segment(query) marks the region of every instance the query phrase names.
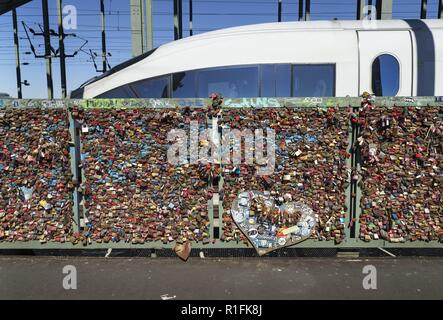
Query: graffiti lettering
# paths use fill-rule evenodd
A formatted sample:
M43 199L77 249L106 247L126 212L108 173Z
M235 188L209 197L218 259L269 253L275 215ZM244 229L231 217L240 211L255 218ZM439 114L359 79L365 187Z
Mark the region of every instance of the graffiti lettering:
M308 104L309 105L313 105L322 104L323 102L323 98L315 97L306 97L303 101L303 102Z
M225 106L230 107L236 108L249 107L280 107L280 104L277 98L244 98L242 99L226 99L224 103Z

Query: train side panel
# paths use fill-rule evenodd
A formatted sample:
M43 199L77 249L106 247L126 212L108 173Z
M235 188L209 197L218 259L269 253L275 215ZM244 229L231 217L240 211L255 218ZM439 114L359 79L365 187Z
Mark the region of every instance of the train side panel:
M439 96L443 96L443 29L437 29L433 30L433 36L435 43L435 55L436 53L435 60L435 94L433 95Z

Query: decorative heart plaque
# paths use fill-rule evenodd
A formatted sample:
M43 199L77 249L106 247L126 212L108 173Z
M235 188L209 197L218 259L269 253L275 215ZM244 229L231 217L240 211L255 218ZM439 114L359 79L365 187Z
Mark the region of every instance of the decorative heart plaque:
M258 255L263 255L274 250L296 244L309 238L314 230L316 223L316 218L312 209L306 205L302 203L290 201L290 197L285 198L281 197L276 198L271 196L269 192L250 191L240 193L233 203L231 210L231 214L234 221L238 227L245 235L257 251Z

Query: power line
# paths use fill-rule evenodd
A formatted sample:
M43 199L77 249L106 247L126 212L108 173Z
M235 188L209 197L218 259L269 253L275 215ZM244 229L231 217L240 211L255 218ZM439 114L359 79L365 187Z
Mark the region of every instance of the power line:
M275 13L265 12L259 13L249 12L245 12L241 13L237 12L230 12L232 13L227 12L223 13L217 12L199 12L197 13L193 13L193 15L198 16L255 16L275 16ZM318 13L314 15L338 14L346 14L346 13L350 14L355 12L355 10L347 12L345 11L332 11L328 10L328 13L322 14L324 13ZM171 12L157 12L152 14L155 16L158 15L160 16L171 15ZM41 15L35 14L23 14L19 16L37 17ZM95 16L98 14L87 14L77 13L78 16ZM294 13L284 13L284 15L298 16L298 13ZM130 16L130 13L126 14L123 16ZM54 14L49 16L55 16Z

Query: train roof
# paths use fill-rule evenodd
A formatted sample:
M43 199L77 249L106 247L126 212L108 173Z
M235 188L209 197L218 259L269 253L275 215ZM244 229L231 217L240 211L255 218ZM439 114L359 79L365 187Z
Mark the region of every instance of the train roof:
M226 28L199 34L195 36L181 39L175 42L171 42L162 46L166 46L181 41L195 41L202 38L220 36L243 33L268 32L301 31L307 31L311 30L315 31L352 30L366 30L369 28L379 30L408 30L413 29L408 21L415 21L413 20L374 20L370 21L366 20L329 20L327 21L300 21L286 22L264 23ZM430 28L443 28L442 20L438 19L420 20Z
M416 30L421 28L434 29L443 29L443 20L431 19L425 20L341 20L288 22L266 23L233 27L208 32L170 42L148 52L127 61L117 66L100 76L94 78L85 83L78 89L72 92L71 97L75 98L85 92L89 96L95 96L124 84L169 73L189 70L201 68L229 65L240 65L245 63L239 58L236 64L232 56L227 55L225 50L236 50L240 52L246 50L258 50L247 45L252 43L241 40L252 37L257 44L265 46L270 37L278 36L287 40L288 35L300 32L306 33L305 41L310 41L310 32L324 32L326 38L331 32L367 30ZM204 59L196 58L196 54L205 54ZM318 43L318 49L322 50L322 44ZM303 45L303 41L299 41L296 45ZM293 43L287 43L287 46L293 46ZM250 63L256 63L252 58ZM259 52L254 52L259 56Z

